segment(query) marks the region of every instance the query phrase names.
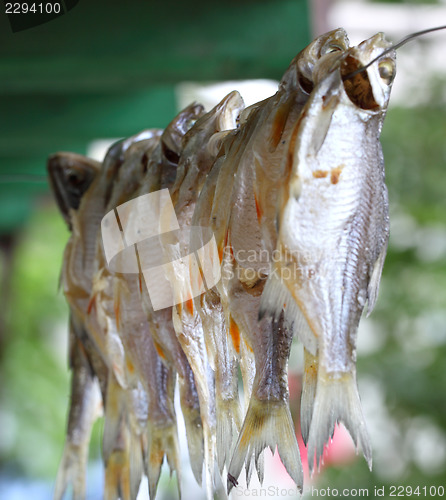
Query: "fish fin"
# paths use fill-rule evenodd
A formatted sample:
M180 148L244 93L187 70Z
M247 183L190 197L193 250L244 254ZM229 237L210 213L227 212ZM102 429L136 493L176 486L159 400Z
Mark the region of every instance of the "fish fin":
M278 277L279 271L276 267L268 278L261 299L259 311L259 321L265 316L271 316L275 321L278 320L283 310L285 323L299 339L307 350L314 355L316 355L317 349L317 339L304 316L286 285Z
M113 447L110 447L110 451L106 458L104 456L105 470L104 500L131 500L130 450L130 432L127 420L122 416L119 421L113 443Z
M132 500L131 494L130 477L130 466L128 454L128 450L114 450L108 459L105 470L104 500Z
M327 135L334 112L339 102L340 97L336 91L335 92L331 91L328 94L320 111L316 116L312 116L314 119L314 124L311 145L312 154L316 156L323 144Z
M303 478L303 471L293 423L287 401L261 401L252 395L250 403L228 470L228 494L236 483L244 463L248 463L254 456L257 468L260 463L258 458L265 448L269 447L274 452L277 446L278 453L285 468L298 487L302 492ZM263 476L263 472L258 470L259 477Z
M208 419L203 420L204 446L204 462L205 478L206 500L213 500L214 496L215 478L215 471L219 472L215 461L215 427L210 427L208 423Z
M149 496L151 500L155 499L163 461L165 455L171 472L176 471L177 484L179 496L181 498L180 482L181 480L180 455L176 423L161 427L156 426L149 422L148 427L147 459L146 470L146 474L148 478L149 486Z
M305 317L291 295L289 293L289 300L286 305L284 316L285 322L291 329L291 330L300 340L306 350L314 356L317 354L317 338L311 329Z
M186 431L187 441L191 467L195 478L198 484L202 485L202 473L204 456L203 427L201 417L199 404L191 407L190 400L193 396L186 384L190 382L179 378L180 400Z
M75 446L67 441L64 448L62 459L57 474L54 491L53 500L61 500L70 483L73 487L72 500L84 500L86 492L86 472L88 456L88 445L80 447Z
M70 364L72 368L71 397L68 421L68 429L62 457L57 474L54 491L54 500L61 500L67 488L71 483L73 491L72 496L73 500L81 500L85 499L86 483L86 474L89 450L89 446L93 424L100 415L102 403L98 380L92 376L90 367L82 345L78 339L74 337L74 330L70 329ZM81 394L81 400L78 399Z
M273 269L266 282L261 298L259 310L259 321L266 316L275 319L279 317L289 296L289 292L284 284L276 274L280 274L280 270L277 265Z
M318 469L324 450L324 446L333 435L336 422L342 422L350 434L356 447L360 446L370 470L372 466L372 452L370 440L363 414L356 383L354 373L345 373L333 375L328 375L319 368L316 394L308 441L308 461L311 474L313 470L313 461L316 454L316 462Z
M252 477L253 466L254 462L254 457L251 457L251 459L247 460L245 464L246 474L246 482L248 488ZM228 473L228 477L229 479L229 475ZM233 482L232 479L231 482Z
M305 445L307 444L309 435L316 393L318 365L318 358L304 348L304 369L302 389L300 414L301 418L300 424L302 437Z
M222 475L218 469L218 465L215 461L214 464L214 497L212 498L219 500L227 500L228 498L225 486L223 482Z
M122 422L124 415L126 404L126 394L124 389L119 384L114 374L110 369L107 386L107 394L106 399L107 403L105 407L103 441L102 450L104 462L106 463L113 452L120 435Z
M248 489L249 487L252 476L253 468L255 467L260 484L263 484L264 476L264 449L258 456L256 459L253 455L249 461L247 461L245 465L246 471L246 483Z
M264 476L264 451L263 451L256 457L255 462L256 469L260 483L263 484Z
M141 438L142 437L135 432L132 432L130 438L130 487L131 499L136 499L144 473L144 465L143 446Z
M381 251L373 267L373 268L367 292L368 300L367 313L367 317L371 314L375 306L378 294L381 276L383 268L387 249L386 244Z
M238 399L224 399L218 396L217 395L216 402L217 413L216 434L217 458L219 470L222 474L225 463L229 463L235 444L241 428L241 418L240 407Z
M246 408L248 408L250 399L251 397L253 384L255 376L255 361L253 352L251 347L245 341L241 343L241 354L239 358L239 364L243 386L243 390L244 410L246 413ZM246 338L246 336L242 333L242 337Z

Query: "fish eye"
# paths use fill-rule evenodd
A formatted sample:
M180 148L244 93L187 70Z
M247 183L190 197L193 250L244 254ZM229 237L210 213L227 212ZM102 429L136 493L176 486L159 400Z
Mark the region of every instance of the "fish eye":
M67 171L67 177L69 182L74 185L80 184L83 180L83 178L82 174L78 171L70 167Z
M321 56L325 56L324 55L342 51L343 50L339 45L335 44L328 44L328 45L323 47L321 51Z
M381 61L378 66L378 68L379 74L381 78L387 85L391 84L394 78L396 73L396 69L394 61L390 59L386 59L386 60Z

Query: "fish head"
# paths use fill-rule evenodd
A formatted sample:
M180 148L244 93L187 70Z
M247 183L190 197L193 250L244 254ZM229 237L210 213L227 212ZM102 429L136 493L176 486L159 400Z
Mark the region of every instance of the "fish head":
M161 141L162 151L167 160L174 164L178 164L179 158L181 154L182 150L183 139L185 135L193 126L199 118L205 112L202 104L192 103L179 113L169 124L164 131L161 137Z
M175 180L177 173L179 162L184 150L185 137L190 129L191 130L199 119L205 112L204 107L200 104L194 102L181 111L169 124L166 128L161 137L161 165L162 163L160 182L160 188L171 187Z
M312 154L316 156L325 139L332 124L333 116L337 117L344 116L348 127L353 127L357 120L364 123L373 120L377 121L376 131L379 136L386 111L388 106L392 85L396 71L396 52L388 50L391 46L382 33L378 33L360 44L338 53L328 53L332 57L324 56L320 57L315 63L312 72L314 88L309 97L294 131L296 137L301 136L304 130L312 130L311 137L308 144ZM293 141L294 149L294 164L299 165L299 158L302 147L301 140Z
M190 131L185 138L185 161L189 161L187 157L195 157L200 154L200 150L208 156L216 157L224 139L229 132L236 129L239 117L242 112L245 108L243 99L238 91L232 91L227 95L211 110L199 119L196 124Z
M156 147L160 144L160 139L162 130L155 129L146 131L146 134L141 133L138 140L131 143L124 153L124 159L113 184L113 191L109 202L107 208L112 209L134 197L137 193L140 185L147 173L149 166L151 156Z
M382 158L379 136L389 100L392 82L395 74L395 55L393 51L383 54L390 46L382 34L377 34L359 45L346 50L336 61L320 58L313 69L315 86L291 135L288 155L284 158L291 173L282 205L279 222L281 247L292 256L284 256L285 263L298 262L295 266L300 272L286 284L317 336L328 330L341 332L345 340L354 331L365 301L369 272L378 256L381 243L386 240L387 212ZM356 272L354 280L344 280L343 272L348 267L349 276ZM328 291L331 286L343 289L342 293ZM343 285L344 281L353 283L349 290ZM331 313L324 316L329 302ZM341 309L344 320L338 319ZM355 231L361 231L357 239Z
M204 113L204 109L202 105L196 103L192 103L177 114L174 119L170 122L161 134L159 142L147 159L147 165L145 169L145 175L140 187L141 194L171 186L175 179L180 158L183 153L185 135L194 125L199 118Z
M69 227L71 228L71 211L78 209L83 196L90 186L100 169L101 164L89 158L74 153L60 152L52 155L48 158L47 167L50 185L61 213Z
M388 103L392 84L396 74L396 52L392 51L385 54L379 59L380 54L390 47L391 43L387 41L382 33L378 33L352 49L345 56L341 64L340 69L344 85L345 91L352 103L363 109L378 110L386 110ZM366 66L378 57L374 63L367 67ZM362 71L358 72L361 68L366 68Z
M349 47L349 42L347 34L343 28L339 28L319 36L313 41L294 58L284 75L279 86L286 88L288 87L293 88L297 85L307 95L311 93L314 87L314 83L313 72L316 65L321 59L325 61L336 61Z

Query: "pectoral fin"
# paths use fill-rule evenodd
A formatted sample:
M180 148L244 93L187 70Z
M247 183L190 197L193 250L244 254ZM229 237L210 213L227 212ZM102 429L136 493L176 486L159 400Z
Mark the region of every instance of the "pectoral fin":
M379 255L373 267L372 273L368 287L368 304L367 317L371 314L373 310L376 303L382 271L386 255L387 246L384 246Z

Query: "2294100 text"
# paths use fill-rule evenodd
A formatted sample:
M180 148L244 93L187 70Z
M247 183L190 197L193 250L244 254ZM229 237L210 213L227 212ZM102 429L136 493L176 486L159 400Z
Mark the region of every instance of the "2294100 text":
M28 14L32 13L37 14L59 14L61 11L61 4L57 2L34 3L30 4L26 3L5 3L5 14Z

